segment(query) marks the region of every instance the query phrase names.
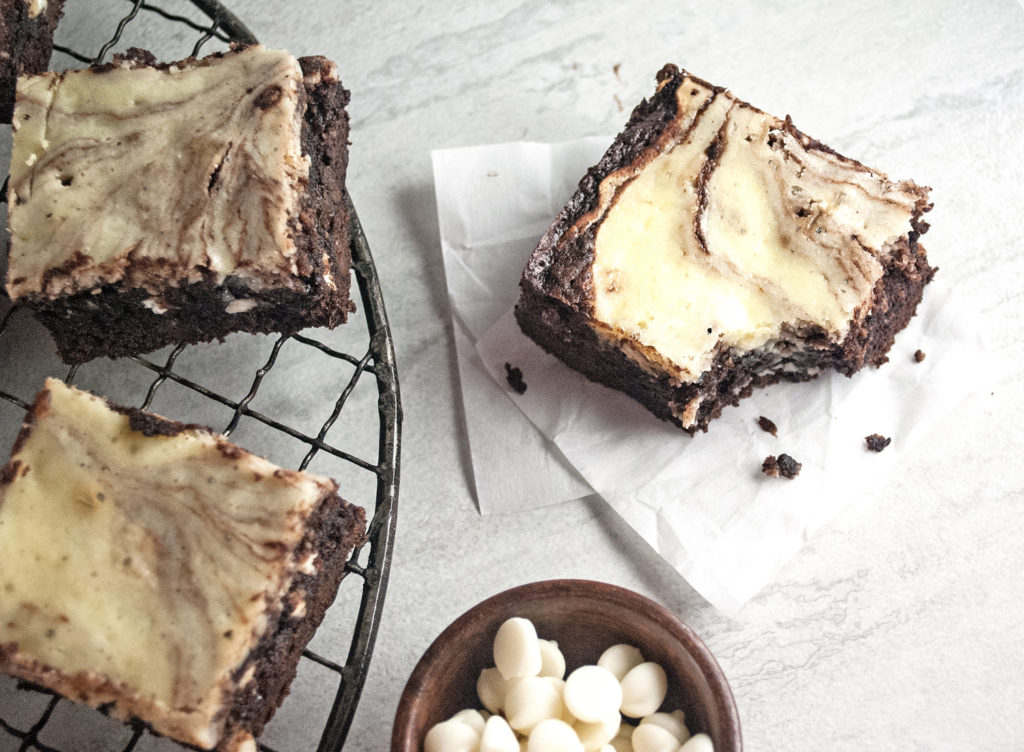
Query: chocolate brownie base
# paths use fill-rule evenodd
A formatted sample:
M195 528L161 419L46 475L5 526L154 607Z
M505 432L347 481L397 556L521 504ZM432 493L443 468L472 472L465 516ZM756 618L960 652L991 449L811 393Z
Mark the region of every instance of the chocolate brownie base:
M594 284L595 243L601 221L588 221L608 209L602 186L666 144L666 131L678 115L677 89L692 79L721 95L727 90L687 77L672 65L659 73L659 87L652 99L643 101L634 111L625 128L601 159L581 180L577 190L540 241L523 272L515 315L521 330L543 348L592 380L628 394L659 418L674 423L690 433L707 429L709 422L757 388L783 380L799 382L811 379L830 368L849 376L867 364L878 366L886 361L895 336L913 317L925 286L935 275L917 238L929 227L920 217L931 208L925 190L909 184L914 203L909 232L894 244L864 312L859 308L846 335L838 342L819 327L783 325L779 338L747 351L716 345L710 365L695 380L682 382L672 374L650 364L659 362L658 354L621 332L609 328L594 318ZM811 151L826 153L860 169L866 169L798 131L787 117L778 127ZM697 177L698 188L706 174Z
M334 77L333 64L321 56L299 58L303 75L301 145L310 162L307 188L301 198L297 220L291 226L299 285L277 287L250 284L244 276L230 275L219 281L212 272L201 270L202 280L186 284L169 277L161 289L136 287L128 279L56 297L40 293L29 293L22 298L52 334L60 357L69 364L81 363L96 357L118 357L154 351L166 345L221 340L232 332L292 334L308 327L332 328L345 322L355 307L350 297L351 253L349 227L351 212L345 185L348 157L349 122L346 110L350 94ZM93 69L99 71L125 66L163 69L192 62L158 64L149 52L135 49L111 63ZM87 260L73 257L60 272L73 274L76 264ZM161 269L154 267L147 280L160 280ZM245 301L245 307L227 312L234 300ZM145 261L134 261L138 271ZM218 177L211 175L211 190Z
M312 275L306 280L307 291L273 290L252 291L242 282L235 285L230 278L223 283L212 281L165 288L160 297L175 307L163 313L156 313L144 304L154 294L138 288L125 289L117 284L99 287L97 292L83 292L56 299L32 297L25 301L40 322L50 331L62 360L69 364L82 363L97 357L113 358L150 352L166 345L220 340L234 332L291 334L309 327L334 327L344 322L353 308L339 290L324 290L320 276ZM249 311L225 314L224 306L234 296L258 301L257 306ZM331 273L348 285L348 271L342 259L330 263ZM312 263L322 267L323 262L316 256ZM345 257L350 253L346 244Z
M63 12L64 0L49 0L38 15L33 16L28 0L0 0L0 122L11 123L18 75L42 73L47 70L53 49L53 35Z

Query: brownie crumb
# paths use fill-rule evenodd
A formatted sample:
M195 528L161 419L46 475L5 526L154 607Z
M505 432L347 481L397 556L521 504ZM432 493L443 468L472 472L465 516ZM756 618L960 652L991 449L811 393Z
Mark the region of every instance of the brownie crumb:
M914 354L913 358L916 363L920 363L926 358L926 354L922 349L917 349Z
M773 455L766 457L762 464L762 472L769 477L783 477L788 479L792 479L798 476L803 465L787 454L784 453L777 456Z
M523 375L521 370L507 362L504 364L507 380L512 389L519 394L525 393L527 386L523 380Z
M777 427L775 423L769 419L763 416L760 416L757 421L758 425L764 431L769 433L774 436L777 436Z
M882 452L891 442L891 438L876 433L865 437L866 448L873 452Z

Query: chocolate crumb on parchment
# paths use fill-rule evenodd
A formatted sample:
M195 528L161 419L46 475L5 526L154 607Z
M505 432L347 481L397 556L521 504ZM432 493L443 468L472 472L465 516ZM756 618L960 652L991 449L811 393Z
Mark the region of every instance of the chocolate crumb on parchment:
M875 433L865 437L865 441L867 449L873 452L882 452L891 442L891 438L883 436L877 433Z
M916 363L920 363L926 358L926 354L922 349L917 349L914 354L913 358Z
M769 433L774 436L777 436L777 427L775 423L766 417L760 416L757 421L760 428L764 431Z
M525 393L527 386L523 380L523 375L521 370L507 362L504 365L507 380L512 389L519 394Z
M798 476L803 465L787 454L784 453L777 456L773 455L766 457L762 464L762 472L769 477L783 477L788 479L792 479Z

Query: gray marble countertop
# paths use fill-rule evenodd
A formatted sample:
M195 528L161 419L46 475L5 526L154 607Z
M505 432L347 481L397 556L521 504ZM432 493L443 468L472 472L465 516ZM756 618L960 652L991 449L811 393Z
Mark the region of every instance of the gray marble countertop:
M1023 224L1024 10L1011 0L970 3L936 0L793 4L769 0L606 2L531 0L416 2L232 0L230 7L266 45L334 58L353 97L349 187L376 259L396 345L404 411L401 496L390 583L374 656L346 749L385 749L399 696L411 669L435 636L460 613L489 595L525 582L558 577L591 577L635 589L668 606L703 637L729 677L739 707L746 747L751 751L1024 749L1024 365ZM656 71L670 60L774 114L791 114L799 128L839 150L896 176L932 185L935 205L926 242L930 258L979 313L997 369L992 388L965 401L887 477L807 543L773 583L731 619L711 607L598 498L587 498L521 514L484 516L477 513L440 247L430 160L431 149L520 140L557 141L618 132L633 105L651 92Z

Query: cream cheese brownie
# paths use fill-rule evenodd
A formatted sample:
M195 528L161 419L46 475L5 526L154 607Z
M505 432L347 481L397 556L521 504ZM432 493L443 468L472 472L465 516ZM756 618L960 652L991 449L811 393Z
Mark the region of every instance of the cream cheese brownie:
M350 300L349 214L344 185L347 162L347 92L340 86L335 65L323 57L296 58L258 46L162 65L140 49L101 67L22 78L19 82L10 178L9 223L11 238L6 286L13 300L27 303L53 334L63 360L73 363L99 356L138 354L172 343L216 340L234 331L291 333L310 326L337 326L354 307Z
M277 467L205 429L119 406L51 379L39 394L0 478L0 670L92 706L107 706L115 716L140 718L161 734L204 749L255 750L254 738L286 695L302 651L334 597L350 551L364 539L365 511L342 500L333 481Z
M0 0L0 122L7 123L11 122L18 76L41 73L47 70L53 49L53 36L63 12L64 0Z
M800 132L789 119L776 118L669 64L659 73L656 95L636 107L627 125L542 238L523 272L516 317L525 334L591 379L628 393L657 415L693 433L758 386L781 380L807 380L830 368L851 375L866 364L883 364L897 332L908 323L933 272L917 239L928 228L921 216L931 208L928 188L896 180L841 155Z

